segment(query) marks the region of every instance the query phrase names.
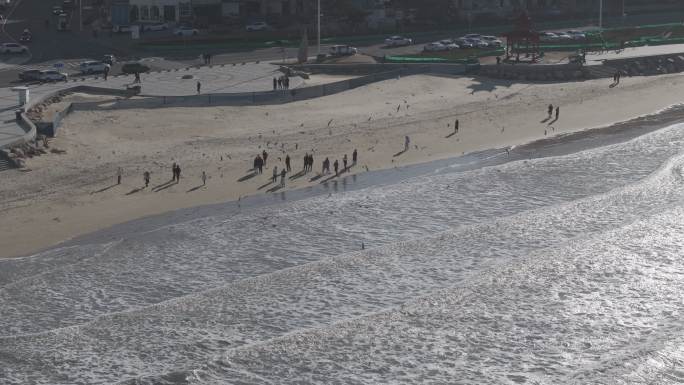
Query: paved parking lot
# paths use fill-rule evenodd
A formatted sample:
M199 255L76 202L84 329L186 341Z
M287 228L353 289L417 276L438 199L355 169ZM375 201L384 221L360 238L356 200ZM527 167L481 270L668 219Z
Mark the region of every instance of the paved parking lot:
M243 65L230 65L159 71L141 75L143 95L176 96L192 95L197 93L196 86L198 80L202 83L201 93L235 93L273 90L273 77L282 75L278 70L277 66L265 63L252 63ZM128 76L121 75L110 77L106 81L100 76L96 78L76 78L66 82L29 85L31 100L36 100L56 91L79 85L86 85L118 89L123 89L135 79L132 75ZM15 110L19 108L18 95L10 87L0 88L0 148L21 137L25 132L15 123ZM301 78L293 78L289 87L294 88L301 86L302 82Z

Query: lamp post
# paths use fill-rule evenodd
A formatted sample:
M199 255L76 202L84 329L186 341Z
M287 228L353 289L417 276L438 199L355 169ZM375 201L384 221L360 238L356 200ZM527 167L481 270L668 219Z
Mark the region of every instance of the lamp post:
M321 53L321 0L317 0L317 54L320 55Z
M603 0L599 0L599 30L602 30L603 14Z

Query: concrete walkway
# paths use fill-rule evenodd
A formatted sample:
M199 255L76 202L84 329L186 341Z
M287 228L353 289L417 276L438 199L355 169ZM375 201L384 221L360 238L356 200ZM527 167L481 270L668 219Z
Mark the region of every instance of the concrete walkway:
M684 54L684 44L669 44L671 45L648 46L628 48L618 51L607 51L601 54L595 53L587 54L586 58L587 62L587 65L601 65L604 60L629 59L633 58L653 56L664 55L670 55L680 53Z
M197 93L197 81L201 82L201 94L216 93L240 93L245 92L268 91L273 89L272 78L283 74L278 71L278 66L265 63L252 63L243 65L228 65L153 72L148 74L141 74L142 86L142 94L160 96L180 96L193 95ZM101 77L82 80L77 77L65 82L42 84L29 86L31 101L36 101L52 93L75 86L84 85L117 89L124 89L126 85L133 82L134 76L112 76L106 81ZM0 149L19 139L24 135L24 130L15 122L15 111L20 107L18 103L18 95L9 88L1 88L0 93ZM300 87L303 81L299 78L291 78L290 88Z

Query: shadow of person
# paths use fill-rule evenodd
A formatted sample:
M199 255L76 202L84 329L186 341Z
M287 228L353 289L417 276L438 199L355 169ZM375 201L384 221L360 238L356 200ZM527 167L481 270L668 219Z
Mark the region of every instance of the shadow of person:
M555 118L549 122L548 122L547 126L548 124L549 126L558 121L558 118Z
M112 188L117 186L117 184L113 184L113 185L108 186L96 191L90 193L92 194L90 195L103 192L108 190Z
M548 122L551 118L550 116L540 121L540 123L544 123Z
M143 190L144 188L145 187L140 187L135 189L134 189L125 194L125 195L130 196L128 195L132 195L138 192Z
M154 187L152 189L153 192L156 192L164 189L167 188L176 183L174 179L172 179L168 181Z
M303 176L306 174L306 171L303 170L297 173L298 174L294 174L288 178L291 180L294 180Z
M203 187L205 186L203 185L199 185L197 186L192 188L186 191L186 193L188 193L196 191L202 188Z
M310 181L311 182L317 181L318 180L323 177L323 174L317 174L317 175L311 178Z
M279 184L280 185L275 186L268 190L266 191L270 193L275 192L283 188L285 186L283 186Z
M396 157L400 156L408 150L406 149L403 150L393 155L393 157Z
M274 181L273 180L269 180L268 182L263 185L259 187L258 186L258 190L261 190L270 185L274 183Z
M457 132L453 132L449 134L444 138L449 138L455 135L456 133Z
M243 182L248 180L254 177L259 173L255 171L253 171L249 174L245 175L237 180L239 182Z

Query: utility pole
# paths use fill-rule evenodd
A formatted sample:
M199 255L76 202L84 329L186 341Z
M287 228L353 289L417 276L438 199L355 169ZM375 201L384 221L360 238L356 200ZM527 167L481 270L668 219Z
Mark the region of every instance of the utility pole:
M83 32L83 27L82 10L82 4L83 0L78 0L79 2L79 31Z
M317 54L320 55L321 53L321 0L317 0Z
M603 0L599 0L599 30L602 30L603 14Z

